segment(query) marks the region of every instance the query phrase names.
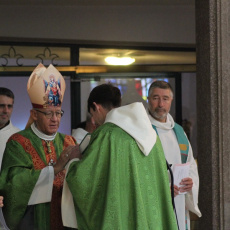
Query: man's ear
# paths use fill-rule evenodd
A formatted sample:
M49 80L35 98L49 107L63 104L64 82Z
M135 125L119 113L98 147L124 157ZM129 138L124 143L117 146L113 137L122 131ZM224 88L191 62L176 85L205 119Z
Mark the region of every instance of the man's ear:
M38 118L37 117L37 112L36 111L32 109L31 111L30 109L30 115L35 122Z
M93 102L93 103L95 107L95 111L98 111L99 113L100 109L100 105L95 102Z

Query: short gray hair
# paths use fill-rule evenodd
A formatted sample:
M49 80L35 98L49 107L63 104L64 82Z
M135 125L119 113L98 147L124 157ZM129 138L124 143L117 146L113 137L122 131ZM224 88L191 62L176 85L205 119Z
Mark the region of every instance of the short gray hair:
M150 86L148 92L148 96L149 96L154 88L167 89L169 89L171 91L171 95L173 99L173 90L171 86L168 82L159 80L157 80L153 82Z

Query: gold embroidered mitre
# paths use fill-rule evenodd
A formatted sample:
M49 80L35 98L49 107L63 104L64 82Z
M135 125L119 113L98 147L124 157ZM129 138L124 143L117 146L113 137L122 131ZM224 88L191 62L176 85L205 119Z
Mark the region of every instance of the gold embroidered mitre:
M47 69L43 64L39 64L34 70L31 75L28 81L27 86L27 91L29 95L33 108L46 108L52 106L61 106L61 102L62 103L65 90L66 87L64 79L60 73L53 65L49 65Z
M43 64L39 64L34 70L29 78L27 85L27 91L30 98L30 100L34 109L42 108L46 108L56 106L61 106L63 100L65 89L66 88L65 81L61 74L60 73L53 65L49 65L47 69ZM27 123L26 128L30 127L30 125L34 122L32 117L31 115Z

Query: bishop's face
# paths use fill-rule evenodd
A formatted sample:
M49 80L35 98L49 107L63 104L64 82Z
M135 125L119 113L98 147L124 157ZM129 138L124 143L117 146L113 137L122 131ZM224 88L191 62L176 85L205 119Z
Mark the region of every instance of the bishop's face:
M51 107L49 108L33 110L32 109L35 122L35 124L38 130L47 135L51 135L55 134L58 130L60 123L61 117L63 113L61 109L61 107Z
M171 106L171 105L173 98L171 90L169 89L154 88L150 91L150 95L148 97L148 105L149 111L152 117L161 122L166 122L167 114L169 113Z

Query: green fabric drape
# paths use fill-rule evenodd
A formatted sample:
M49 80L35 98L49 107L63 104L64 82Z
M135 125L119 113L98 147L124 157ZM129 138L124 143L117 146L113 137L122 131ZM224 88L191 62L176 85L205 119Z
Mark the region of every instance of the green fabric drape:
M78 225L80 230L146 230L150 229L157 230L176 230L177 226L171 200L166 164L162 147L159 138L148 156L144 156L133 138L116 125L110 123L106 123L100 127L92 134L90 143L84 153L82 160L71 164L66 178L68 184L74 200Z

